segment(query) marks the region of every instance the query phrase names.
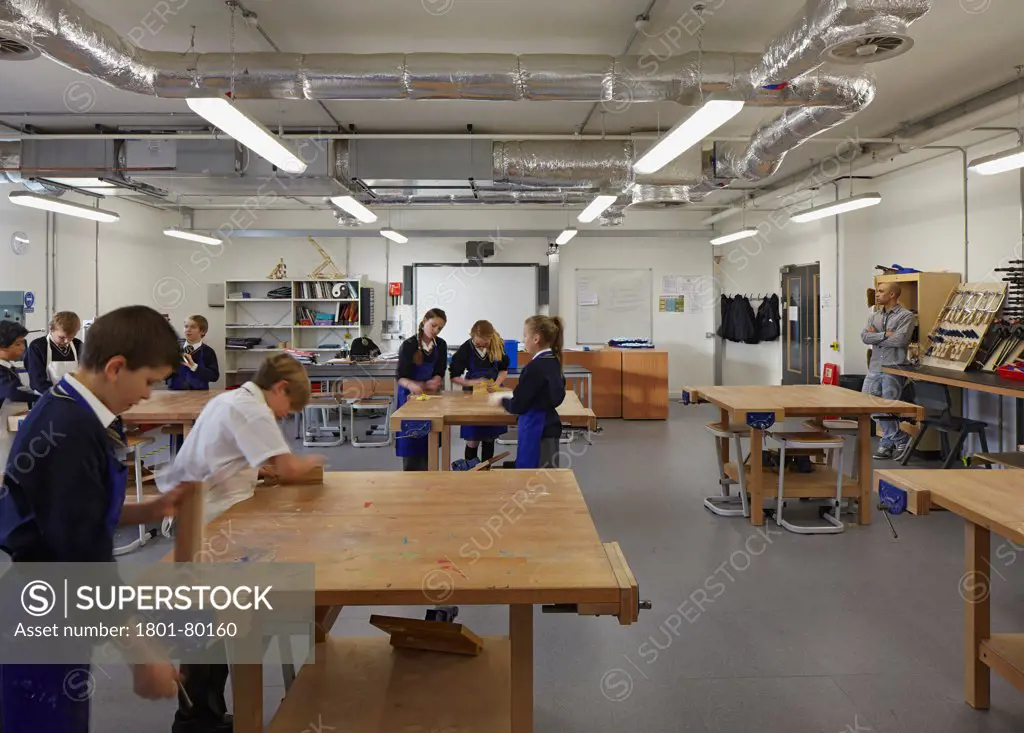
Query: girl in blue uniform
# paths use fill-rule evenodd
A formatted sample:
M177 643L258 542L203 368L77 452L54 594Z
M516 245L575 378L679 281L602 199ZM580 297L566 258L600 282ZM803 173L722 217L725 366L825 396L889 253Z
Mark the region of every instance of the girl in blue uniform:
M412 396L428 393L435 394L441 391L444 375L447 368L447 343L438 336L446 323L447 317L443 310L435 308L427 311L420 323L417 335L404 341L400 348L396 375L397 385L396 398L398 409ZM396 454L403 458L403 469L409 471L428 471L428 437L409 437L400 430L396 435Z
M481 320L475 323L470 331L471 339L463 343L452 358L450 372L452 383L463 387L464 391L471 392L475 384L491 381L495 387L501 386L506 378L510 363L509 356L505 353L503 340L489 321ZM477 457L478 446L483 443L482 460L486 461L493 457L495 450L495 440L507 431L504 426L461 426L460 437L466 441L465 457L467 461Z
M561 434L561 423L556 409L565 398L565 379L562 371L563 325L560 318L537 315L527 319L524 326L523 342L525 349L533 358L522 370L519 381L511 397L500 394L491 395L489 399L492 404L500 404L510 413L517 415L517 446L516 469L557 468L559 439Z

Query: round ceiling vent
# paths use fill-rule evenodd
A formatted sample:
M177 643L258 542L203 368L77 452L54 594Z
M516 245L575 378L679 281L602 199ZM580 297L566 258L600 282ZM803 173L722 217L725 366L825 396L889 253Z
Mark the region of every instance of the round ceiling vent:
M892 34L870 35L842 42L829 47L825 50L824 55L828 60L838 64L859 65L887 60L903 54L910 50L914 43L912 37Z
M0 61L13 61L30 60L36 58L40 55L36 49L15 39L0 37Z

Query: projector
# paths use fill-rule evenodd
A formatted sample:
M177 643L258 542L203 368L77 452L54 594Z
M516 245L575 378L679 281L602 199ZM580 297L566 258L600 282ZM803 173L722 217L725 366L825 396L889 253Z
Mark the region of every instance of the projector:
M494 242L488 241L466 241L466 259L472 262L479 262L486 258L494 257Z

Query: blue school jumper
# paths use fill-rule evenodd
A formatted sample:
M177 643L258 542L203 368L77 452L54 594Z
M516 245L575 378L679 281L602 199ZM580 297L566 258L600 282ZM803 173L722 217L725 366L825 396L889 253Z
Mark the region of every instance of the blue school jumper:
M429 355L421 351L423 355L423 364L411 364L411 371L402 372L404 365L400 356L397 378L408 378L418 382L427 381L436 375L440 367L442 377L447 360L447 347L444 341L439 338L435 340L434 348ZM421 455L427 455L429 448L429 441L427 436L419 437L408 437L409 433L398 431L395 436L396 455L403 458ZM396 409L401 408L407 401L411 394L404 386L398 386L396 392ZM417 337L413 337L405 342L416 341L416 349L419 349ZM403 343L403 349L408 348ZM437 364L440 359L442 364Z
M461 376L462 359L468 356L468 363L465 367L465 379L486 379L495 380L502 369L505 358L497 362L492 361L488 358L480 357L473 343L470 341L463 344L459 351L468 353L457 353L453 359L452 368L453 376ZM460 438L469 441L492 441L504 434L507 430L505 426L479 426L465 425L460 428ZM473 387L463 387L463 391L472 393Z
M218 360L214 349L204 343L197 349L191 352L192 359L197 365L197 369L193 371L182 363L167 380L168 388L172 390L210 390L210 384L218 381L220 376ZM184 356L189 347L185 346L182 351Z
M125 498L127 473L114 448L125 441L119 418L109 429L103 427L86 400L64 379L40 399L21 426L12 449L12 457L28 450L36 457L29 467L10 462L0 499L0 547L15 562L113 562L114 531L118 523ZM90 671L90 663L76 664L4 664L0 670L4 733L88 733L90 706L88 696L68 694L67 689L78 690Z
M545 438L558 438L561 434L561 422L556 410L565 398L565 382L560 363L551 351L545 351L536 355L522 370L519 382L510 398L506 398L502 403L506 410L517 415L517 446L516 469L540 468L541 441Z

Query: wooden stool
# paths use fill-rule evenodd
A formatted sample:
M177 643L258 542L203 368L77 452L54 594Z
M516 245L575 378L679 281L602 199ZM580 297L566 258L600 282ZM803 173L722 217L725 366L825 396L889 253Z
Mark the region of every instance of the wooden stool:
M775 512L775 518L777 525L791 532L799 534L835 534L843 532L845 528L839 516L841 512L843 475L842 471L836 471L836 494L831 512L824 513L822 517L828 522L828 526L798 525L783 519L784 501L784 483L786 471L786 449L830 450L839 454L838 460L841 466L842 453L845 443L842 436L813 432L780 432L766 434L767 439L778 443L780 456L777 501Z
M749 517L750 513L745 483L744 464L741 439L750 435L750 428L745 425L737 425L726 428L720 423L708 423L705 427L714 437L719 472L720 496L705 497L703 506L718 516L738 516ZM723 446L728 444L729 439L733 441L736 454L737 473L738 479L734 480L726 473ZM739 496L732 496L729 489L734 485L739 485Z

